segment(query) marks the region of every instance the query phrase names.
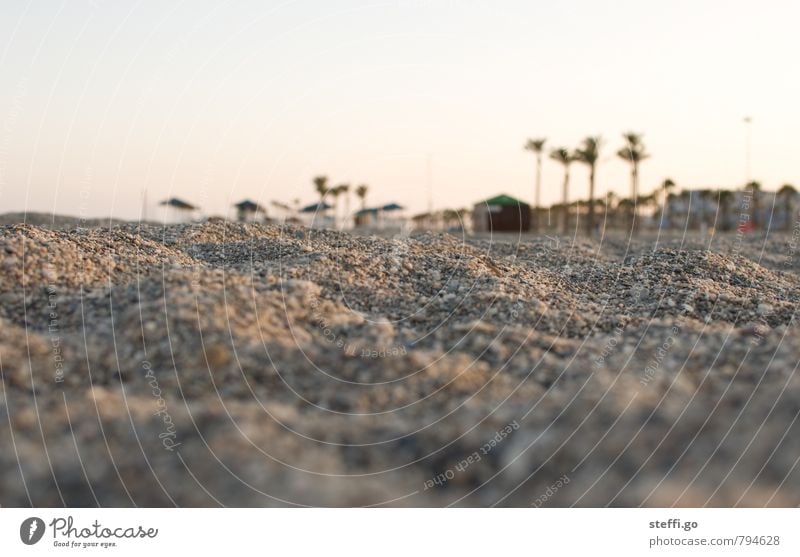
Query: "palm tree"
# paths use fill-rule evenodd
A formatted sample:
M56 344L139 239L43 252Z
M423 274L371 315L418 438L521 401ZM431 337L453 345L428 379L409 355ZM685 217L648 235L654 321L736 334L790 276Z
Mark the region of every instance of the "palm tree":
M565 148L558 148L551 151L550 158L562 164L564 168L564 176L562 202L561 210L562 220L561 226L564 233L568 232L568 200L569 178L569 168L571 163L575 160L574 155Z
M344 195L345 201L345 224L349 223L350 215L350 184L344 183L336 187L340 195Z
M791 184L785 184L778 190L777 194L784 206L784 231L791 231L793 227L792 216L794 214L793 201L798 192Z
M658 192L656 191L646 195L640 195L637 201L637 205L642 208L648 210L657 208L658 204Z
M576 151L574 155L576 161L586 164L589 168L589 193L587 223L587 235L591 236L594 232L594 213L595 191L595 178L596 164L599 158L599 152L602 145L602 138L599 136L591 136L584 139L583 144Z
M605 197L605 226L609 226L609 219L615 220L615 213L617 210L617 206L618 198L617 194L612 191L608 191Z
M761 188L761 184L756 181L750 181L745 188L750 190L752 198L751 202L752 206L752 215L751 219L754 229L758 229L759 223L759 200Z
M633 200L629 198L623 198L618 201L615 214L620 216L621 221L621 215L625 215L629 217L632 214L635 204Z
M361 203L361 209L364 210L365 208L365 202L368 191L368 186L365 184L361 184L355 189L356 196L360 199Z
M328 178L325 176L318 176L313 179L314 186L316 191L320 197L321 204L324 200L325 195L329 192L328 182Z
M346 192L350 189L348 184L340 184L328 190L333 199L334 228L338 227L338 199L341 194Z
M542 155L546 142L546 138L541 138L537 139L528 139L524 147L524 149L531 151L536 155L537 166L536 171L535 197L534 202L534 209L536 216L536 226L537 232L540 228L540 203L541 181Z
M631 166L631 188L633 204L631 212L631 229L635 228L636 224L636 207L638 199L639 187L639 164L650 156L646 151L641 135L633 132L623 134L626 144L623 148L618 151L617 155L628 162Z

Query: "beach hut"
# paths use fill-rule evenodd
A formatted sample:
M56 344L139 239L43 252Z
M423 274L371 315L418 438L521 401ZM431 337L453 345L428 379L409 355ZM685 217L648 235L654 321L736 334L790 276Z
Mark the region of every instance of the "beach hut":
M303 217L309 227L314 228L335 228L335 220L326 213L333 207L323 201L319 201L306 206L300 209L299 212Z
M526 232L530 230L530 206L506 194L502 194L475 204L473 210L473 231L478 232Z
M377 226L379 209L377 208L365 208L358 211L354 214L354 224L356 228L372 228Z
M393 202L382 206L378 209L380 225L381 229L402 230L407 226L407 220L405 217L405 207Z
M255 222L266 217L267 212L265 208L256 202L247 199L233 205L237 211L237 220L240 222Z
M316 202L301 208L299 212L304 214L323 213L332 208L332 206L324 202Z
M401 229L406 226L407 220L403 213L406 208L394 202L378 207L361 209L354 214L355 227L360 228L380 228Z

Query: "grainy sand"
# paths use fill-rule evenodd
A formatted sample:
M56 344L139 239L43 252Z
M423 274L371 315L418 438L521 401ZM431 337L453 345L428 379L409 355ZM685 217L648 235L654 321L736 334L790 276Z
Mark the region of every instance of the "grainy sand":
M0 506L149 506L398 505L402 506L793 505L800 503L800 378L800 336L795 316L800 298L800 260L791 237L717 237L708 245L695 240L615 237L597 241L504 236L469 238L432 234L380 238L286 227L213 223L201 225L147 226L58 230L28 225L0 226Z

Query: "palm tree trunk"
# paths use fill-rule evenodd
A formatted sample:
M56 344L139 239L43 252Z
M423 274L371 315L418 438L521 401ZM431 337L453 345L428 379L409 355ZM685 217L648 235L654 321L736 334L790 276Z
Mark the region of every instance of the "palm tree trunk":
M631 201L628 218L629 218L629 226L632 231L635 225L636 201L636 193L637 189L636 184L636 171L635 166L632 162L631 171Z
M541 153L537 153L537 160L536 182L535 197L535 210L534 208L536 223L535 228L538 233L541 229L541 213L540 208L541 178L542 158Z
M565 172L563 188L562 217L562 231L566 234L568 231L568 220L569 214L568 197L569 175L569 167L565 165Z
M632 194L633 198L632 213L632 228L633 230L637 229L638 225L637 219L638 215L639 196L638 169L638 164L634 162L632 166Z
M338 228L338 195L335 195L333 199L333 228L336 229Z
M595 174L595 166L593 163L590 168L589 199L587 222L587 235L591 237L594 232L594 218Z

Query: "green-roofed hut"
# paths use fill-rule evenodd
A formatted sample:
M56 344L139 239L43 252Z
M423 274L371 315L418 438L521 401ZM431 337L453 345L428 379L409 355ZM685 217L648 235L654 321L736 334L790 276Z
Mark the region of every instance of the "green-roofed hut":
M475 232L526 232L530 230L531 213L529 205L504 193L473 205L473 228Z

